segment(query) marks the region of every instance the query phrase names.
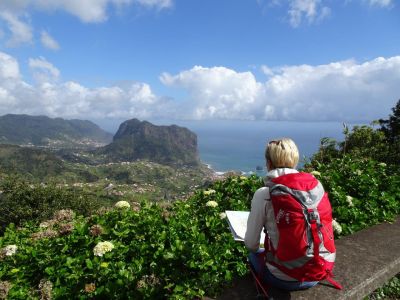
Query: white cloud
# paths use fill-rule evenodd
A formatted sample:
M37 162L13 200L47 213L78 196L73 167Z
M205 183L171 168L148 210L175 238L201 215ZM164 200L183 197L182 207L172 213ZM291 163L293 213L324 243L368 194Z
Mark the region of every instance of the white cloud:
M213 68L194 67L190 70L184 71L176 75L163 74L160 79L165 85L179 87L187 90L190 97L186 109L193 119L207 119L215 118L224 119L255 119L278 120L327 121L332 120L347 121L372 120L378 118L385 117L399 97L398 90L400 83L400 56L389 58L380 58L359 64L353 61L341 61L325 65L313 66L309 65L289 66L276 69L268 69L269 77L266 82L258 82L251 72L239 73L223 67Z
M149 85L144 83L133 83L128 92L129 99L131 103L137 103L150 104L156 103L157 99L157 98L153 93Z
M54 50L58 50L60 47L56 40L52 37L51 37L49 33L43 30L42 29L41 36L41 41L44 47Z
M256 0L258 4L262 7L266 6L265 2L267 1L269 7L274 7L278 6L287 5L288 22L292 27L297 28L305 23L312 24L318 23L331 15L331 8L325 4L333 1L321 0ZM391 0L357 0L362 3L363 3L372 7L389 8L393 7L395 1ZM354 0L344 0L341 2L345 3Z
M0 1L0 8L3 12L4 11L20 12L27 7L32 0L4 0Z
M11 56L5 53L0 52L0 83L10 79L13 80L19 80L20 76L19 67L19 65L16 59L15 59Z
M165 73L160 76L161 82L168 87L174 87L186 91L187 98L174 100L169 98L156 95L147 83L135 82L111 86L87 87L77 82L69 81L63 82L59 70L44 58L30 59L29 66L37 79L36 83L28 84L21 76L17 59L0 51L0 114L12 113L43 114L53 117L92 119L129 119L135 117L143 119L216 119L326 121L371 121L378 118L385 118L399 98L400 74L400 56L388 58L379 58L361 63L351 60L335 62L323 65L302 65L267 68L269 77L264 81L260 81L250 72L240 72L224 67L203 67L199 66L174 74Z
M59 11L64 11L78 18L83 22L88 23L94 23L105 22L108 18L111 6L119 10L124 6L129 6L135 4L158 10L169 8L173 5L173 0L0 0L0 19L6 23L7 31L11 34L7 42L7 46L14 47L26 43L32 43L33 39L33 29L28 21L30 11L35 10L48 12ZM44 46L54 50L59 48L58 42L46 32L41 32L41 41ZM0 33L3 32L0 22Z
M22 20L25 16L16 15L7 11L0 11L0 17L7 25L9 32L10 30L11 36L5 44L10 47L15 47L20 45L24 43L32 43L33 35L31 26ZM26 15L25 18L26 20Z
M108 4L113 1L103 0L63 0L59 1L49 0L39 0L37 1L32 1L32 5L39 9L44 10L63 10L79 18L81 21L89 23L92 22L104 22L107 18L107 8Z
M330 8L326 6L322 5L322 0L290 0L289 3L289 12L288 10L290 24L294 27L298 27L305 20L310 24L321 20L330 15Z
M368 0L370 6L388 7L390 7L393 3L393 1L391 0Z
M159 9L168 8L172 6L173 5L173 1L171 0L135 0L140 4L149 7L155 7Z
M42 114L54 117L93 119L111 118L122 119L127 119L135 117L145 119L152 117L173 116L174 106L166 99L155 95L148 84L136 82L119 86L88 88L77 82L60 82L60 71L43 57L29 60L29 66L37 80L35 84L29 84L21 77L17 60L8 54L0 52L0 115L8 113Z
M29 66L33 73L35 79L39 82L50 82L54 81L58 79L60 75L60 71L44 58L40 57L41 58L35 59L30 58L29 61Z
M254 107L255 101L261 87L261 84L257 82L253 74L249 72L238 73L230 69L223 67L206 68L199 66L195 66L190 70L181 72L177 75L173 76L167 73L162 74L159 80L166 85L182 87L188 90L192 98L192 105L195 107L190 118L198 119L209 118L228 118L251 119L255 118L249 109Z
M266 76L270 76L274 75L274 70L266 65L262 65L261 68L262 74L263 72Z
M16 13L25 12L33 8L42 11L53 11L60 10L65 11L79 18L81 21L89 23L94 22L102 22L107 20L109 7L113 6L118 7L131 5L135 3L144 6L159 9L167 8L172 6L172 0L2 0L0 4L0 9L2 10Z

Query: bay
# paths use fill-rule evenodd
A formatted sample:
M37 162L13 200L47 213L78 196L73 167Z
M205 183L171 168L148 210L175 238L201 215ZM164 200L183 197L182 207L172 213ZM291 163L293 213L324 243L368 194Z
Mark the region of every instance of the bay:
M214 170L218 172L225 172L233 170L248 173L257 172L256 168L265 166L264 154L266 143L271 140L284 137L289 137L293 139L299 148L300 156L299 168L303 165L306 159L310 157L318 150L321 138L328 137L333 138L340 141L344 138L342 133L343 127L342 122L297 122L275 121L212 121L208 122L200 121L183 122L181 125L185 126L196 133L198 137L198 146L200 158L203 163L207 164Z

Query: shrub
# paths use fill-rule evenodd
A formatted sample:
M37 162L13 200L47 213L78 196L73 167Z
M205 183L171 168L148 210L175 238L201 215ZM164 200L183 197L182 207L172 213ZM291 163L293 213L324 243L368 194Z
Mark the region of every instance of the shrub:
M333 210L333 215L337 222L342 225L342 235L350 234L372 225L386 221L393 221L394 217L400 213L400 175L397 169L384 163L364 158L357 158L352 155L346 155L342 158L338 158L332 159L330 163L322 164L315 162L310 165L306 165L306 170L310 171L313 169L317 170L321 175L316 177L320 180L329 194Z
M400 293L400 273L399 273L386 284L382 287L373 292L367 299L370 300L382 300L399 299Z
M188 200L155 204L149 202L135 203L130 201L130 209L126 204L126 209L110 208L88 217L76 216L71 220L70 213L57 214L58 217L38 227L30 224L18 229L11 224L0 239L0 249L13 245L17 246L15 254L3 257L0 266L0 282L7 290L9 299L41 298L43 293L50 293L54 299L76 298L83 299L191 299L218 295L223 287L230 284L234 278L247 273L246 261L247 251L243 244L233 240L223 213L226 210L249 210L252 196L257 189L263 185L261 178L253 176L247 178L237 176L213 183L207 190L198 190ZM318 175L330 194L335 217L344 229L343 235L384 220L391 220L399 209L399 177L389 167L374 161L357 160L347 156L343 159L334 160L329 164L320 166ZM103 249L99 257L99 248Z
M0 188L2 192L0 196L0 234L9 223L13 223L17 225L21 225L25 222L29 221L38 222L52 217L55 211L62 209L69 208L74 210L79 214L88 215L97 209L100 205L94 197L81 192L73 191L57 188L54 184L46 185L33 185L17 177L11 176L2 180L0 184Z
M199 190L189 200L160 204L142 203L139 210L137 204L131 203L131 208L123 209L116 208L87 218L79 216L72 220L63 218L42 224L40 228L27 224L24 228L18 229L13 225L9 226L0 241L0 248L10 245L16 245L19 250L11 257L6 257L0 265L0 281L9 283L10 288L8 294L10 299L31 298L40 297L39 286L51 287L51 293L54 299L74 298L78 297L82 299L93 298L160 299L168 298L185 299L217 294L224 285L229 283L234 277L244 275L247 271L245 260L247 252L243 244L235 242L232 238L223 214L226 209L249 210L251 196L262 183L258 177L234 177L214 184L208 192ZM96 245L106 241L112 243L113 247L108 247L109 251L98 257L94 251ZM206 205L210 200L219 204L215 207Z

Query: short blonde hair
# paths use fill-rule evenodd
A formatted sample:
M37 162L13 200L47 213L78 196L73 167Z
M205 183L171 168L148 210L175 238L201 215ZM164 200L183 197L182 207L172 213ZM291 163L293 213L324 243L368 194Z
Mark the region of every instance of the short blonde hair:
M293 140L289 138L280 138L282 139L273 140L268 143L265 152L265 156L266 160L271 162L272 166L275 168L295 168L299 160L299 152L297 147Z

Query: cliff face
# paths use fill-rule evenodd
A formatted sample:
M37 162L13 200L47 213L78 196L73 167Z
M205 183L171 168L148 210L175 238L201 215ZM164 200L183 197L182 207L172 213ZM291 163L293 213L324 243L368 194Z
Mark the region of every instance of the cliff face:
M186 128L174 125L168 126L157 126L145 121L140 121L136 119L132 119L122 123L114 137L112 143L102 148L101 153L106 155L110 161L133 161L139 159L147 159L151 161L163 164L186 165L196 165L199 163L197 146L197 135Z

